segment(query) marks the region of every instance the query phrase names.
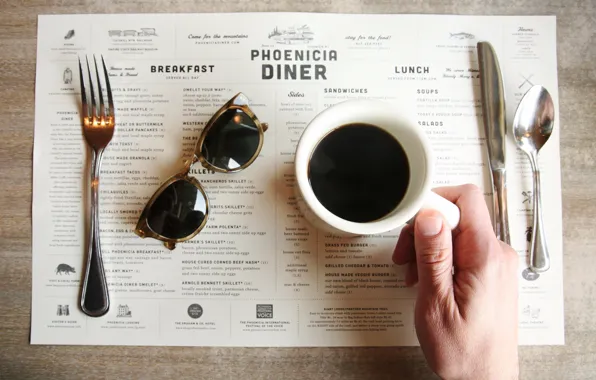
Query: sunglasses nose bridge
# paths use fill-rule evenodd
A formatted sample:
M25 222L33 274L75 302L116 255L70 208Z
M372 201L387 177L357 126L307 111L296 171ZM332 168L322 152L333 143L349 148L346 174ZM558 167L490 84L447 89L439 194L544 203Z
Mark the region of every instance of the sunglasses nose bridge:
M174 250L176 245L175 242L171 241L166 241L165 240L164 245L168 250Z
M194 164L198 162L206 169L212 169L212 166L210 165L202 154L198 155L200 154L195 153L193 157L193 161L192 163Z

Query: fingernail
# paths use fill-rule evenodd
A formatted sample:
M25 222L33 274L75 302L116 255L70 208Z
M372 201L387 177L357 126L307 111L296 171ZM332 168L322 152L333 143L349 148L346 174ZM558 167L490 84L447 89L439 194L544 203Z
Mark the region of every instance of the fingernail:
M423 236L427 237L431 237L437 235L441 231L442 227L442 220L439 216L432 215L417 216L416 222L416 226L418 230Z

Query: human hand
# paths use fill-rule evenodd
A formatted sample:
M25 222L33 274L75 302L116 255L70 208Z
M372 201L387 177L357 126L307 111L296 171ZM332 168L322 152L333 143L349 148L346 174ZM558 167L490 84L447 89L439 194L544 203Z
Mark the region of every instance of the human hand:
M473 380L498 379L518 379L518 357L517 320L518 316L517 273L518 257L513 249L496 238L482 192L475 185L464 186L437 188L435 192L456 204L461 212L460 224L452 233L441 214L433 210L422 210L417 216L414 223L403 228L393 254L393 261L400 265L407 265L406 284L410 286L419 283L415 311L415 326L420 345L432 370L443 379Z

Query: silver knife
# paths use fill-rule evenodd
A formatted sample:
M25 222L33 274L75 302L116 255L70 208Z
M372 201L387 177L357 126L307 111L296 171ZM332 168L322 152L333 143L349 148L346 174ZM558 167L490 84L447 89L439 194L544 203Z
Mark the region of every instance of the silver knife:
M491 179L493 190L493 223L496 236L505 243L510 244L507 206L505 152L506 124L505 103L502 77L496 53L489 42L482 41L477 43L482 100L483 119L488 150L488 155L492 174Z

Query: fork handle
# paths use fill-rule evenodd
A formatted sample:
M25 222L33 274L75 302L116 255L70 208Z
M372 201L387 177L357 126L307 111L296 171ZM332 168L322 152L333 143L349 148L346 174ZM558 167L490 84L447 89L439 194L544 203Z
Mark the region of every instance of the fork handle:
M99 211L98 207L99 195L99 181L101 161L103 153L103 149L99 150L93 150L92 164L91 167L92 174L91 181L91 224L89 229L89 233L87 259L81 297L81 309L87 315L93 317L99 317L104 315L108 312L110 304L107 283L103 264L100 241L99 224Z

